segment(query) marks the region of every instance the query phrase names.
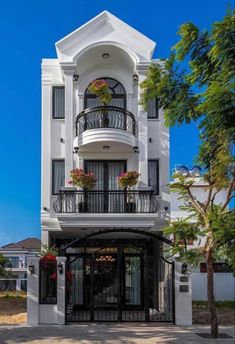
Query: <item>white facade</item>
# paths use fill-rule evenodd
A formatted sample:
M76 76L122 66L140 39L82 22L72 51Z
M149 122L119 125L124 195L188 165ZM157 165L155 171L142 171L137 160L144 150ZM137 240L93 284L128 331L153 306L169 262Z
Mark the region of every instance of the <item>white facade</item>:
M177 265L177 274L174 275L174 263L165 261L163 255L163 242L168 243L162 236L162 230L169 219L170 209L169 182L169 130L164 126L163 113L154 101L147 113L140 104L141 82L145 79L148 68L153 61L155 43L108 12L105 11L56 43L57 59L42 59L42 164L41 203L42 243L50 246L55 245L61 250L57 262L62 272L57 273L57 296L44 283L46 272L40 273L40 259L32 259L28 279L31 287L28 292L28 320L29 324L48 323L62 324L68 321L127 321L135 319L139 321L174 321L178 324L191 324L191 283L189 275L184 283L187 291L180 291L181 265ZM75 168L83 169L87 172L95 172L96 184L93 190L79 190L69 185L70 171ZM95 79L105 79L109 86L109 91L112 95L112 102L107 106L97 104L97 98L89 94L89 86ZM131 192L118 188L117 179L120 173L134 170L140 173L138 184ZM64 97L56 103L55 92L64 92ZM174 313L174 291L177 298L177 318ZM71 286L67 289L65 281L69 271ZM186 305L181 313L179 305L182 300ZM59 184L62 179L62 167L64 166L64 182ZM173 283L178 284L175 291ZM58 169L55 174L56 164Z
M107 220L109 226L136 226L139 222L143 222L143 226L159 231L169 216L169 191L167 186L169 173L169 133L163 122L163 115L161 110L157 119L147 119L147 114L139 104L141 90L139 83L145 79L145 74L152 60L155 43L109 13L105 11L83 26L56 43L57 59L43 59L42 66L42 199L41 203L42 233L42 243L47 243L49 239L48 233L61 232L67 225L78 228L82 226L91 227L95 225L103 225ZM158 214L130 215L118 214L114 217L109 214L89 214L89 217L84 214L69 215L55 214L53 207L56 197L52 195L52 159L65 159L65 186L67 186L72 168L83 168L85 159L125 159L127 163L127 170L136 170L141 173L139 187L144 188L148 187L148 159L159 159L160 173L160 191L159 195L160 207ZM134 115L138 129L138 136L125 131L109 128L103 128L86 131L77 137L73 137L73 130L76 117L84 108L84 94L90 82L97 78L110 77L120 82L126 90L126 108ZM52 88L59 85L65 86L65 119L53 119L52 112ZM138 74L139 82L133 81L133 76L136 72ZM111 56L107 60L101 56L106 52ZM108 152L101 148L106 144L110 147ZM79 75L78 82L73 81L73 75ZM78 154L73 153L74 147L79 146ZM133 147L138 146L139 153L134 153Z

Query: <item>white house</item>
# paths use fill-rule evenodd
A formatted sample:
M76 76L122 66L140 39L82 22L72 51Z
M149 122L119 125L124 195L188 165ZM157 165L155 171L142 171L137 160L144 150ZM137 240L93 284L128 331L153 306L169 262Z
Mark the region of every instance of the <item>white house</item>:
M50 246L55 244L59 250L57 280L52 283L35 258L30 262L29 281L31 287L28 297L28 320L30 324L45 323L60 323L82 321L167 321L183 324L191 324L191 300L190 277L181 275L181 266L163 260L163 245L168 245L169 241L163 237L162 232L170 213L169 176L169 133L163 122L163 114L156 101L150 102L147 113L139 104L141 91L140 84L144 79L149 66L153 62L154 42L105 10L88 22L56 43L57 58L42 60L42 197L41 206L42 242ZM92 190L73 188L69 183L71 170L77 168L82 169L87 173L94 173L97 183ZM120 189L116 178L127 171L137 171L140 175L137 186L130 191ZM112 98L107 106L88 87L95 80L105 80Z
M219 301L228 300L235 300L235 279L232 272L230 271L228 266L223 262L216 262L214 265L214 295L215 299ZM195 268L192 272L192 300L207 300L207 280L206 267L205 263L201 263L199 267ZM172 192L170 195L171 213L171 221L175 221L178 219L183 219L188 217L188 213L180 208L180 207L184 205L182 200L177 199L179 197L178 193ZM199 174L191 188L191 191L194 197L201 202L205 202L207 198L208 192L208 184L204 182L202 177ZM226 199L227 191L226 189L223 189L219 192L218 192L215 198L215 204L224 204ZM188 243L188 248L196 248L201 246L205 244L206 237L200 237L197 241ZM178 165L177 170L185 170L185 174L190 169L186 166Z
M35 256L39 253L41 246L41 241L37 238L27 238L16 243L11 243L0 247L0 254L7 258L7 263L6 261L5 267L6 271L10 271L11 272L8 278L0 277L0 291L7 290L14 290L21 291L19 290L27 291L27 257L31 256Z

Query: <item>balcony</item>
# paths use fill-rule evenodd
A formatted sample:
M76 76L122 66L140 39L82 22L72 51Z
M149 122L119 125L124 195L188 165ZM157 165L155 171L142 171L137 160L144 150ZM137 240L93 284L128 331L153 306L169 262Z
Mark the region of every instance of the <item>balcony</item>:
M137 127L136 121L134 115L130 112L123 108L112 106L97 106L99 107L89 108L83 111L77 116L74 129L74 135L75 139L74 143L74 147L84 148L89 149L89 145L100 143L103 144L110 142L126 146L127 150L136 145Z
M57 214L66 214L103 213L112 213L121 214L130 213L128 214L148 213L152 214L157 212L159 208L159 202L154 191L132 191L128 193L125 191L120 190L98 191L83 191L66 191L60 191L54 204L54 209Z

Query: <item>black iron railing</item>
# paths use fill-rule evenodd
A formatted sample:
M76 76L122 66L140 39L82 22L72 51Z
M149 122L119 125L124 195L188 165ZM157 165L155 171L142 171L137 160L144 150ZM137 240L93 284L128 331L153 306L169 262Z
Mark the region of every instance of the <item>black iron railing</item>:
M133 191L129 192L116 190L110 191L60 191L54 204L54 209L56 213L155 213L159 208L159 202L154 191Z
M135 118L133 114L125 109L117 107L111 106L97 106L99 107L89 108L83 111L77 116L75 124L75 130L74 134L77 136L87 130L101 128L110 128L123 130L129 132L135 136L136 136L137 132L137 128Z

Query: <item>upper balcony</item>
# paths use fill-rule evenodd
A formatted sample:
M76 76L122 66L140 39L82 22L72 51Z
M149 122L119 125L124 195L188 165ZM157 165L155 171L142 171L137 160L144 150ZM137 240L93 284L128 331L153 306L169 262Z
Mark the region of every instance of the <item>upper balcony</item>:
M136 145L137 127L136 121L134 115L126 109L114 106L96 106L98 107L90 108L86 109L79 114L76 119L74 131L75 140L74 141L74 147L83 147L90 144L100 142L101 144L111 142L118 144L123 144L130 149Z

